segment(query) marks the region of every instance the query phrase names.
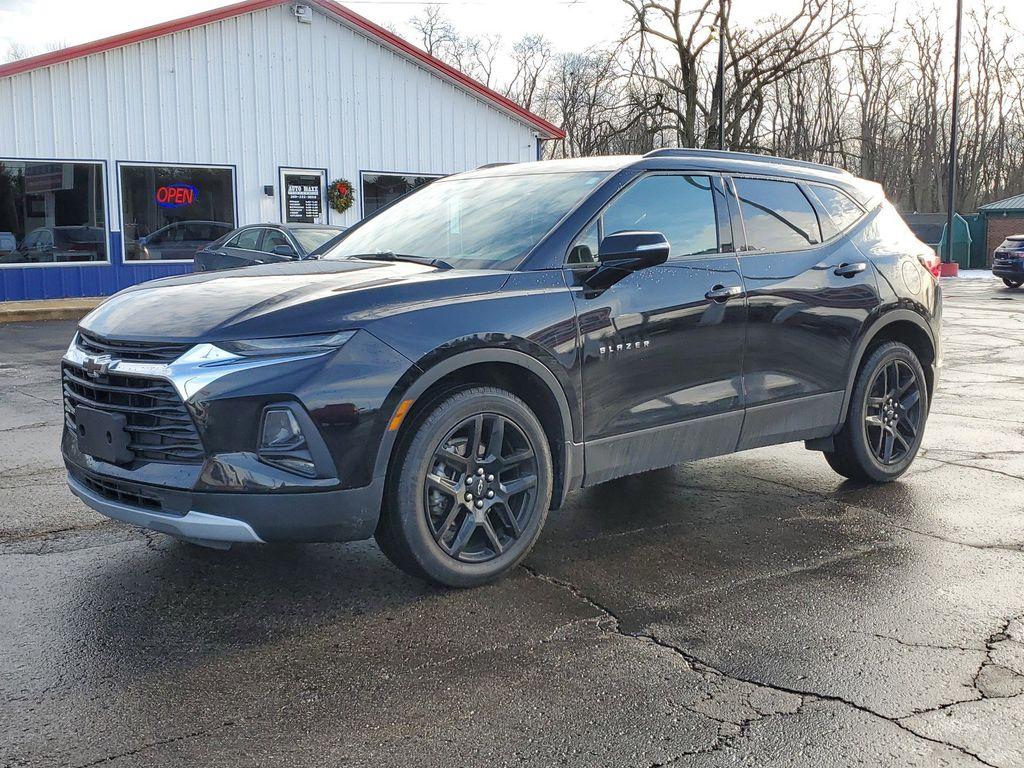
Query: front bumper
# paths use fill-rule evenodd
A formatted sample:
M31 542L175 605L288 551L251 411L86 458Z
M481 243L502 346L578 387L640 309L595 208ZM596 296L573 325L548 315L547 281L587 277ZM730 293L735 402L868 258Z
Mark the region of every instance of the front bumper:
M997 251L993 255L992 274L997 277L1013 280L1024 280L1024 258L1019 252Z
M994 266L992 269L992 273L995 277L1004 278L1012 280L1024 280L1024 267L1013 268L1015 267Z
M217 493L173 490L169 488L112 480L109 476L94 474L66 460L68 472L67 482L72 492L92 509L112 519L198 543L215 546L237 543L351 541L369 538L376 528L383 491L383 477L363 488L297 493Z
M151 511L107 498L88 488L69 474L67 479L70 490L81 500L93 509L109 518L197 543L228 546L232 543L260 543L264 542L248 524L243 521L190 510L180 517Z
M125 381L110 382L109 375L171 382L201 437L203 459L174 462L157 456L139 455L129 463L114 463L82 453L75 430L64 428L62 450L71 490L89 506L108 517L201 543L350 541L370 538L376 529L383 493L385 464L376 461L383 430L395 405L388 396L411 363L367 333L360 332L338 352L269 360L230 359L208 345L198 345L169 364L114 360L108 363L110 374L100 372L95 387L124 392ZM294 406L318 469L314 478L263 463L255 451L261 412L269 405ZM153 411L147 399L108 405L128 412ZM88 356L72 343L64 363L82 366ZM160 444L141 445L143 451L161 450ZM100 398L95 407L103 408L108 399ZM148 426L132 424L139 432Z

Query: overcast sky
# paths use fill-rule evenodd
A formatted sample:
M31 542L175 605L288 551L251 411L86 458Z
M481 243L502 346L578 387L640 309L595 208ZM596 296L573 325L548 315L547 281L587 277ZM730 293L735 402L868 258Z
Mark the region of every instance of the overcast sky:
M0 0L0 61L10 43L18 43L40 53L55 43L74 45L225 5L229 0L27 0ZM462 32L478 35L500 33L505 41L511 41L527 33L543 32L560 50L576 50L615 39L626 21L626 8L621 0L441 0L440 4ZM426 3L401 0L342 0L345 5L376 22L393 26L402 34L411 37L406 21L421 11ZM798 6L794 0L734 0L734 16L747 23L768 12L783 12ZM1017 26L1024 27L1024 1L1011 0L1009 13ZM897 6L908 14L929 3L918 0L899 0ZM941 6L951 19L955 0L943 0ZM978 0L965 0L965 8L970 8Z

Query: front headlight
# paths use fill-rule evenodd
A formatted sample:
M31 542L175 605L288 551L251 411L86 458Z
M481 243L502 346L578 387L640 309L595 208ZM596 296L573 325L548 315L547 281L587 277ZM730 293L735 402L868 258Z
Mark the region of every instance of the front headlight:
M339 348L355 335L356 331L344 331L335 333L230 341L215 342L216 346L230 353L248 357L275 356L295 354L312 354L329 351Z

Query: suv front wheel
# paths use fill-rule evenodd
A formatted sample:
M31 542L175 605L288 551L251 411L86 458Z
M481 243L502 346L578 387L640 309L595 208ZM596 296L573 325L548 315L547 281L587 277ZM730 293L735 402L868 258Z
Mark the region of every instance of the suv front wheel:
M923 369L915 353L907 346L898 342L886 342L875 348L861 367L856 378L845 424L833 438L834 450L825 452L825 457L831 467L841 475L854 480L883 483L896 479L908 469L920 448L928 412L928 391Z
M546 435L537 417L521 399L502 389L480 386L449 393L418 417L407 440L403 440L388 488L375 537L385 554L405 572L453 587L473 587L495 579L519 563L532 548L545 522L552 494L552 462Z

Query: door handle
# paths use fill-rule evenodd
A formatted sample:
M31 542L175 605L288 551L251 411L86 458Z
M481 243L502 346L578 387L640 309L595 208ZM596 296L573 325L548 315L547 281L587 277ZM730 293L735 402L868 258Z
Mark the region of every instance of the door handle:
M857 262L853 263L845 263L841 264L834 269L834 274L841 277L850 278L866 270L868 265L864 262Z
M732 298L742 295L743 289L739 286L724 286L720 284L715 286L704 295L706 299L720 303L726 302Z

